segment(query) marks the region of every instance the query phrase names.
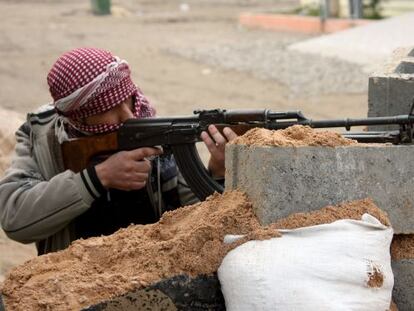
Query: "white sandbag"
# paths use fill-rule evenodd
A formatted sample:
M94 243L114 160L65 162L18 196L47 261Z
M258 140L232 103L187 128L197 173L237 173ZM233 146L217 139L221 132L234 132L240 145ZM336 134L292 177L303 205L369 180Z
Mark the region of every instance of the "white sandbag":
M361 221L351 220L341 220L328 224L289 230L280 230L283 237L260 241L250 241L238 247L227 254L218 270L218 274L226 304L226 310L266 310L301 311L348 310L378 311L387 310L390 304L394 280L391 268L390 245L393 235L392 228L384 226L375 218L365 213ZM234 240L234 236L225 238L229 241Z

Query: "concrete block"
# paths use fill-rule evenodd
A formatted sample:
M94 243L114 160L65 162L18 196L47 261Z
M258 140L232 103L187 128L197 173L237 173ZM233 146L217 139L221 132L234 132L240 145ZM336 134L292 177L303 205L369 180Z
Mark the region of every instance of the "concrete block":
M394 74L386 76L369 77L368 104L368 116L370 117L387 116L408 114L414 98L414 74ZM398 129L398 126L371 126L369 130L383 130ZM400 64L400 66L405 66L407 65ZM414 64L410 65L414 68ZM399 70L404 70L400 68Z
M369 78L368 101L368 117L388 116L404 114L408 114L413 101L414 95L414 48L402 48L397 50L392 58L383 68L379 73L373 75ZM369 130L383 130L398 129L398 126L370 126Z
M252 147L241 145L229 145L226 150L226 189L239 189L247 193L252 201L256 213L262 224L267 224L296 212L307 212L341 202L371 197L379 207L388 213L396 234L405 233L414 233L414 174L413 147L406 145L382 145L363 147L358 146L338 147L334 148L326 147Z
M414 310L414 259L404 259L396 261L392 260L392 267L394 275L393 301L397 304L399 311L410 311Z
M396 72L404 74L414 74L414 62L413 58L409 58L409 59L404 60L397 66L396 71Z

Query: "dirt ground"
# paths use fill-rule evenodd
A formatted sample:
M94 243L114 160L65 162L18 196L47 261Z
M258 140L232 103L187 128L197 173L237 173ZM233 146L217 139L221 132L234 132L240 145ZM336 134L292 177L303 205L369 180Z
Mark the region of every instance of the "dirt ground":
M90 1L79 0L67 1L59 0L0 0L0 108L10 109L23 114L50 100L46 80L48 70L59 55L73 47L92 46L108 49L128 61L132 69L134 80L157 108L158 115L191 114L195 108L267 108L280 111L301 110L310 118L364 117L367 111L367 97L366 93L348 94L325 94L313 96L290 96L289 88L275 80L257 78L252 72L225 69L205 62L201 59L188 58L172 51L204 44L213 45L217 42L234 42L249 37L270 36L266 31L242 29L237 22L238 13L250 11L270 11L295 7L300 0L192 0L188 1L168 0L133 0L113 1L113 14L109 16L95 16L90 13ZM11 267L35 255L34 245L24 246L11 241L0 232L0 282ZM287 33L273 35L282 40L301 35ZM306 67L302 73L306 76Z

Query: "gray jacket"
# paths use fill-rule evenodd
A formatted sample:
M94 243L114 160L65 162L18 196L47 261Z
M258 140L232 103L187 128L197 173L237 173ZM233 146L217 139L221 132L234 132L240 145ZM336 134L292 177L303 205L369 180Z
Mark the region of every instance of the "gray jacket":
M29 114L27 120L16 132L16 143L15 155L10 168L6 172L4 177L0 182L0 213L1 227L10 238L23 243L42 242L40 253L44 253L64 249L74 240L74 228L72 220L88 210L94 200L101 195L95 186L86 169L79 173L64 169L61 151L55 131L57 117L52 109L37 113ZM169 187L177 186L181 205L194 204L198 200L185 183L180 174L174 180L169 182ZM160 195L156 195L149 184L148 194L153 207L162 207L163 203Z

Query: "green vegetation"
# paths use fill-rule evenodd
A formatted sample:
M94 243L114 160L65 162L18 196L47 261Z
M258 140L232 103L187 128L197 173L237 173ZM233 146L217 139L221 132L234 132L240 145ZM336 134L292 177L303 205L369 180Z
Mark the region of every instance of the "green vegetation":
M271 12L269 13L288 14L295 14L305 16L320 16L321 12L321 8L319 2L315 1L314 3L298 7L292 10L279 11L275 12ZM363 6L363 18L370 19L382 19L381 11L382 9L380 4L382 0L365 0Z
M308 5L299 7L294 10L293 9L293 14L296 14L306 16L318 16L321 14L321 10L319 5L315 4L313 5Z
M379 19L383 18L381 14L381 8L380 4L381 0L370 0L369 3L365 4L364 3L364 8L363 17L369 19Z

